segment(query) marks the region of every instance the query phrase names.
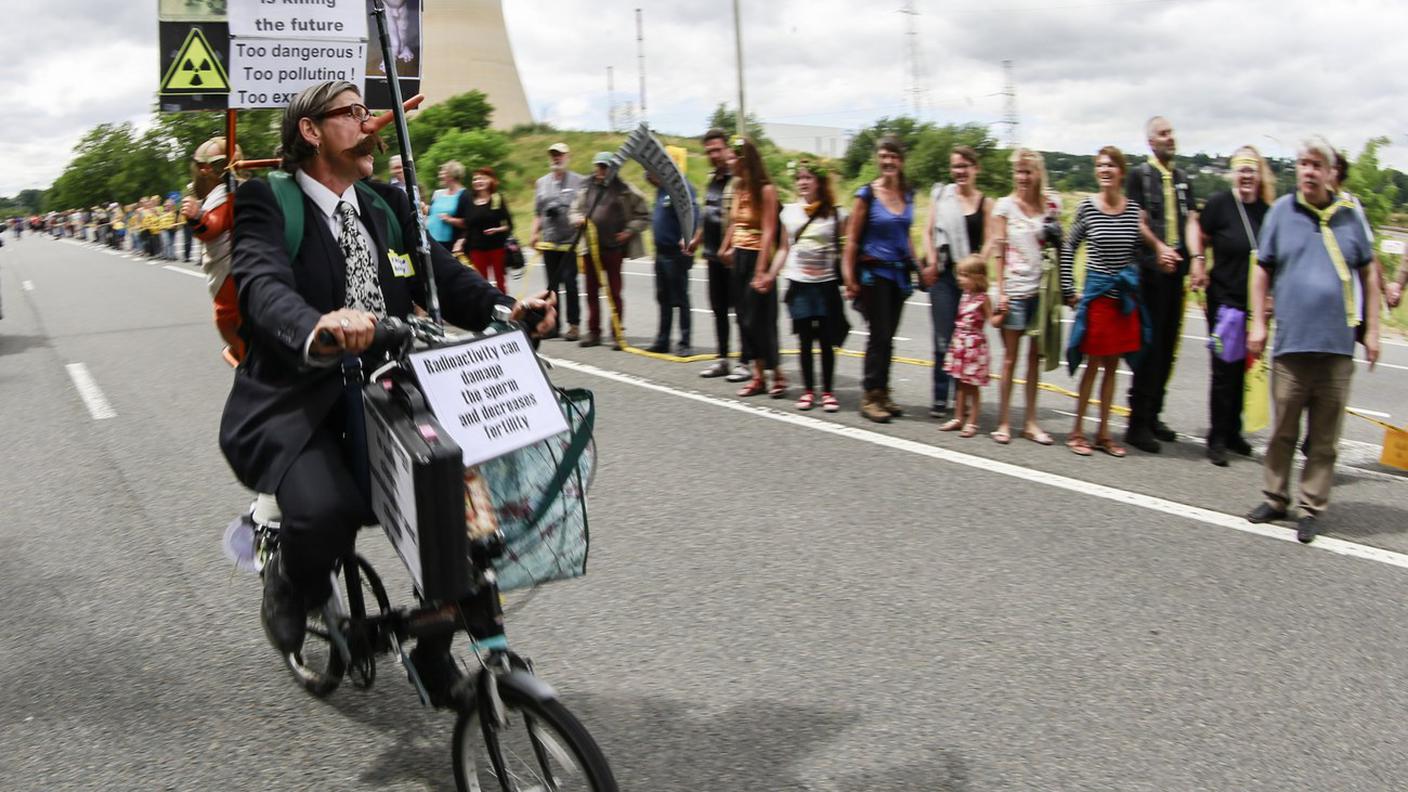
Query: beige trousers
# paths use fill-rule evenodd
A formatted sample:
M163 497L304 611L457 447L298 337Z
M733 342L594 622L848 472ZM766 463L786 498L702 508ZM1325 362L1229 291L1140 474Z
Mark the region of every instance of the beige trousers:
M1274 405L1272 435L1264 459L1264 494L1268 503L1279 509L1287 509L1290 503L1289 480L1298 437L1302 412L1307 415L1307 435L1310 448L1300 479L1298 506L1306 515L1317 516L1327 507L1334 474L1338 443L1348 402L1354 366L1351 356L1316 353L1278 355L1274 360L1272 385Z

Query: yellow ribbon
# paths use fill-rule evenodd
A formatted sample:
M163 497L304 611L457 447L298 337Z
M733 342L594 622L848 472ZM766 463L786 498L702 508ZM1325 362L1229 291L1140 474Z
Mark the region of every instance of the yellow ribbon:
M1343 198L1335 199L1326 209L1320 209L1309 203L1301 192L1297 191L1296 198L1298 204L1318 217L1323 243L1330 257L1341 284L1348 327L1357 327L1361 322L1355 307L1353 291L1350 285L1351 273L1331 227L1330 220L1338 209L1353 205Z
M1164 235L1164 241L1171 247L1176 247L1179 239L1177 218L1178 214L1174 187L1173 174L1155 157L1151 157L1149 161L1161 174L1163 185L1164 220L1165 224Z
M1231 160L1230 165L1231 169L1235 170L1243 166L1248 166L1259 170L1260 166L1260 162L1256 158L1243 155L1235 157Z

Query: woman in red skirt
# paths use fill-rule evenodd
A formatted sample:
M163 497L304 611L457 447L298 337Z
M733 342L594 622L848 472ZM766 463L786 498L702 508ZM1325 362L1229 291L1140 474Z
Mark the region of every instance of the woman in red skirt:
M1076 307L1075 323L1067 347L1067 360L1073 374L1084 357L1089 359L1081 378L1075 424L1066 444L1077 455L1090 456L1095 448L1115 457L1124 457L1127 451L1112 439L1108 425L1120 357L1139 354L1148 326L1139 298L1138 275L1134 259L1135 250L1142 242L1158 252L1160 266L1176 265L1177 253L1150 232L1141 206L1123 196L1122 187L1126 169L1124 155L1116 148L1108 145L1097 153L1095 169L1100 192L1083 200L1077 208L1074 224L1064 244L1061 259L1061 285L1067 304ZM1103 371L1098 431L1093 446L1083 433L1083 422L1098 371ZM1075 253L1083 241L1086 245L1085 278L1080 299L1076 299L1073 268Z
M487 280L492 279L499 290L506 293L505 260L505 243L512 230L512 220L503 197L498 191L498 181L494 170L486 166L476 170L471 181L471 189L462 191L454 214L446 219L447 223L456 229L457 238L453 249L455 253L465 252L476 270Z

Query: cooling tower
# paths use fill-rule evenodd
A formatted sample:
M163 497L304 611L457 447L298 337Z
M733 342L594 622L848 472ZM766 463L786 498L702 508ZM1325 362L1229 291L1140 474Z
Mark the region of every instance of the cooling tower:
M425 0L423 42L426 55L420 90L431 104L470 90L479 90L485 93L494 108L492 121L495 128L505 129L533 121L508 37L501 0Z

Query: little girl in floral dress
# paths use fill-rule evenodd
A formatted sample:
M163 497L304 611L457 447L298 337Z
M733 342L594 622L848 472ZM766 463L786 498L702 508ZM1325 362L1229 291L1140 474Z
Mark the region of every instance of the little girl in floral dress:
M962 430L960 436L966 438L976 436L980 407L979 388L987 383L989 378L989 349L985 333L985 324L999 324L1003 317L994 315L988 295L987 265L976 253L960 261L956 270L958 284L963 293L957 312L954 331L943 362L944 370L957 381L957 397L954 417L939 427L941 431Z

